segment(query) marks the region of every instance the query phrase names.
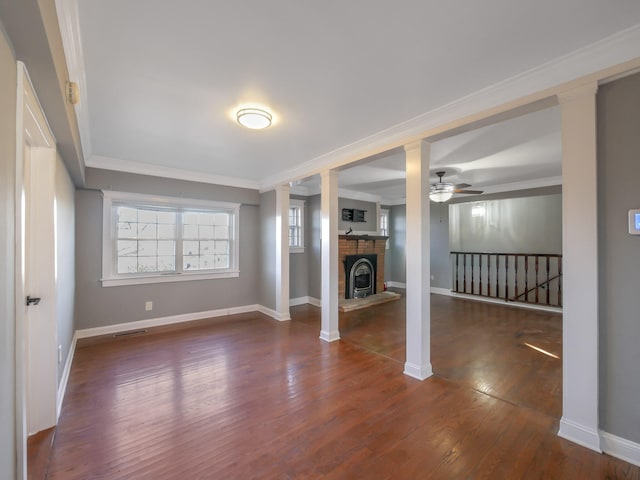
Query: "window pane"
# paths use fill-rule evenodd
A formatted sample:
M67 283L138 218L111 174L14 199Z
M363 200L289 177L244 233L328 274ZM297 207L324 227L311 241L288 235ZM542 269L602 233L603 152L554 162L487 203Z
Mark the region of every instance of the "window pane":
M137 209L126 207L118 207L118 222L137 222Z
M204 255L200 257L199 262L199 269L213 269L214 267L214 256L212 255Z
M228 254L229 252L229 242L225 241L215 241L215 245L214 252L216 254Z
M216 242L208 240L210 241L201 241L200 244L199 251L201 255L209 255L213 254L214 250L214 243Z
M138 223L138 238L145 239L153 239L157 238L157 225L149 223Z
M157 211L151 210L145 210L142 209L138 210L138 222L141 223L157 223Z
M175 224L176 222L176 213L174 212L161 211L157 212L158 219L157 222L160 224Z
M197 239L198 237L198 226L196 225L186 225L186 223L183 227L183 238L188 239Z
M211 213L199 213L198 216L198 224L201 225L213 225L214 221L215 215Z
M197 225L198 223L198 214L194 212L185 212L183 215L183 223L186 225Z
M123 222L118 223L118 227L117 238L126 238L133 239L137 238L137 231L138 223Z
M216 226L213 238L218 239L228 239L229 237L229 231L228 227L224 226Z
M137 257L119 257L117 263L117 274L133 273L137 273Z
M213 226L205 225L199 225L199 237L197 238L204 239L213 239L214 237L214 228ZM219 228L226 228L224 227L216 227Z
M157 256L157 241L153 240L142 240L138 242L138 256Z
M199 242L197 241L184 241L183 244L183 255L198 255L199 253Z
M175 224L157 224L158 232L158 238L165 239L176 239L175 231L176 233L176 228Z
M213 225L220 226L228 226L229 224L229 217L231 217L227 214L222 213L218 213L214 215L214 218Z
M198 256L194 256L188 255L190 256L184 256L183 259L183 269L186 270L197 270L199 267L199 258Z
M153 257L138 257L138 272L153 272L157 271L157 260L155 256Z
M214 258L214 262L215 268L229 268L229 256L227 255L215 255Z
M172 241L161 240L157 242L158 246L158 255L166 256L167 255L171 255L171 256L175 255L175 243L176 242Z
M137 241L133 240L118 240L117 245L117 253L118 257L123 256L137 256Z
M175 258L172 254L171 256L158 256L158 271L175 271Z

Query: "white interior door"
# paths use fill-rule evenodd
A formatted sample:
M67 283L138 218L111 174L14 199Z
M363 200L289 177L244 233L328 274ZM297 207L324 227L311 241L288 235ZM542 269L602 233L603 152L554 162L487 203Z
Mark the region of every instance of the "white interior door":
M57 341L55 297L54 179L55 157L51 158L52 150L47 148L26 146L24 172L26 227L25 297L26 373L27 428L30 435L49 428L56 424L57 379Z

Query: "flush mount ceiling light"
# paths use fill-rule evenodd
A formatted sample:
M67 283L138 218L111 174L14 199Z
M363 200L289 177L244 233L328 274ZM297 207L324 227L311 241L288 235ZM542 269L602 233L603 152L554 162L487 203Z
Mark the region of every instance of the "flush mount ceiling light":
M238 123L243 126L250 129L263 129L269 127L272 122L272 115L268 112L262 109L256 108L242 108L236 112L236 118Z

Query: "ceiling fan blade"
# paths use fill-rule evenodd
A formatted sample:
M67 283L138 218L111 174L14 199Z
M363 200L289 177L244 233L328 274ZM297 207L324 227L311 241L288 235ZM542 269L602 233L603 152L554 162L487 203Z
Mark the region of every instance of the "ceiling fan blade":
M481 194L484 192L480 190L471 190L461 189L457 189L453 191L455 192L453 193L464 194Z
M471 184L465 183L461 183L454 185L454 188L457 189L464 189L472 186Z

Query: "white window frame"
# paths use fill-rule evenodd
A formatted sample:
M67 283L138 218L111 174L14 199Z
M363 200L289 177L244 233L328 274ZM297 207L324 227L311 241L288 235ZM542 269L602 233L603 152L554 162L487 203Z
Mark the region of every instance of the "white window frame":
M380 235L389 237L386 241L385 249L389 249L390 241L389 243L390 237L390 222L389 224L390 216L390 209L380 209L379 213L378 224L378 228ZM387 228L386 235L381 226L381 221L383 217L386 217L386 222Z
M240 204L173 197L103 190L103 227L102 250L102 274L101 283L103 287L199 280L239 277L239 216ZM181 212L193 210L207 210L224 211L232 215L232 225L230 225L230 257L229 268L203 271L153 272L118 274L115 263L116 233L116 222L115 208L123 204L134 208L153 207L163 207L176 211L179 217ZM176 242L176 250L179 242Z
M294 208L299 209L300 217L300 233L299 237L300 241L299 245L294 245L296 246L289 245L289 253L304 253L304 239L305 217L305 201L297 199L289 199L289 209ZM287 235L288 237L288 230Z

